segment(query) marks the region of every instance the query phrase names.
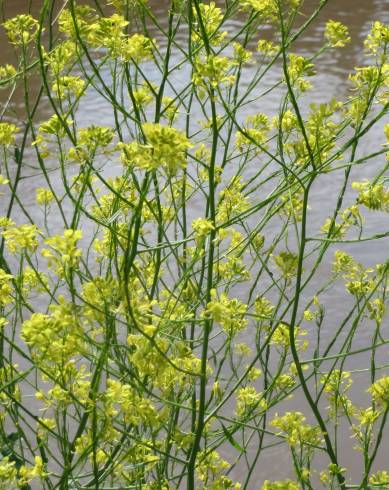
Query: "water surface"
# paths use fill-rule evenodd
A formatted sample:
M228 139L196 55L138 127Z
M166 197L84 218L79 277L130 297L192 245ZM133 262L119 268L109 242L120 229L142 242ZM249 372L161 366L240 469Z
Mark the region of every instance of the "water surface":
M349 94L348 74L356 67L364 64L363 40L369 31L374 20L389 21L389 0L330 0L320 16L301 39L296 42L293 51L309 56L322 46L324 24L329 19L339 20L349 27L352 43L343 49L326 53L316 63L318 75L314 79L314 88L309 95L309 102L325 102L334 97L345 100ZM324 222L334 204L338 189L342 182L342 174L332 174L322 181L314 190L309 217L309 223ZM265 452L249 488L254 490L265 479L281 478L291 476L289 465L289 455L285 447L276 447ZM81 125L96 124L113 125L111 107L89 93L83 102L82 111L79 115ZM323 335L331 336L345 312L343 288L334 287L326 296L326 308L327 318ZM349 250L364 264L374 264L388 258L389 241L381 241L348 246ZM344 431L340 442L342 464L349 469L351 475L358 475L360 467L352 447L355 441L350 439L350 432ZM272 116L277 113L280 101L279 94L275 91L268 96L247 106L247 114L254 114L260 111ZM34 189L39 183L39 174L34 178L21 181L20 190L24 203L35 219L34 202ZM39 1L13 0L4 2L6 17L25 11L30 2L33 13L43 4ZM365 229L367 235L389 229L388 215L377 213L371 215ZM382 140L382 123L365 139L360 150L361 155L377 151L377 146ZM367 381L367 371L354 374L356 388L352 390L354 401L361 404L366 403L367 397L362 388ZM352 180L359 180L374 175L383 162L382 157L353 171ZM14 119L23 118L23 91L17 90L9 103L7 114L13 114ZM11 63L15 60L12 48L5 40L2 32L0 39L0 64ZM161 25L166 25L168 2L160 0L149 1ZM376 462L376 468L388 470L389 432L385 436L383 447ZM28 151L23 162L25 175L35 175L37 167L34 151ZM352 357L347 365L349 369L359 370L368 366L369 358L367 354ZM36 115L36 121L43 120L52 115L48 101L43 100ZM264 91L279 79L280 69L276 67L263 81ZM353 349L369 344L372 332L366 331L359 334ZM307 408L300 395L290 402L290 408L303 411ZM227 26L231 33L240 28L240 20L236 19ZM329 273L331 265L328 260L322 264L322 277ZM388 349L382 349L381 362L389 362ZM306 2L306 13L310 12L317 2L313 0ZM156 31L151 30L151 34L156 37L162 47L164 42ZM32 78L30 88L33 94L39 90ZM59 174L55 181L57 189L61 188L62 183ZM0 92L0 100L4 108L4 96ZM247 78L242 80L243 86L251 81ZM236 472L235 477L239 480L244 476ZM202 208L202 203L198 203L198 210ZM180 37L186 38L184 30ZM36 211L37 220L41 211ZM200 118L199 113L192 116Z

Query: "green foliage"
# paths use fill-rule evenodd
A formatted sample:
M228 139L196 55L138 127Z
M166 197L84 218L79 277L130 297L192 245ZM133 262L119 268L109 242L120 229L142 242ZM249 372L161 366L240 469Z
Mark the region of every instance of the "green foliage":
M257 489L268 490L389 488L389 469L375 469L389 413L389 377L378 351L389 342L385 322L388 300L388 262L364 265L351 255L345 244L373 244L389 235L389 231L370 235L369 217L389 211L388 161L389 129L386 125L373 155L364 153L363 143L389 112L389 28L377 20L364 41L366 62L349 75L349 97L308 104L315 86L316 59L351 42L347 27L334 19L325 24L321 49L301 56L294 45L320 17L327 0L321 0L308 18L299 0L228 0L219 3L196 0L174 0L166 3L166 26L146 0L95 1L93 7L70 0L54 16L51 1L44 0L36 20L27 12L2 22L15 54L14 63L0 67L0 85L10 102L21 89L24 115L16 123L9 104L0 115L0 182L3 207L0 222L0 490L21 488L64 489ZM290 454L290 472L275 465L272 480L262 478L261 465L274 445ZM314 218L315 192L329 182L335 199L323 223ZM269 94L280 100L278 113L268 114L254 109ZM335 285L343 318L334 325L328 293ZM352 452L362 474L354 475L343 464L345 451ZM371 359L355 373L349 365L354 355L366 353ZM348 427L356 448L338 442L343 428ZM354 341L362 331L367 344L357 351ZM368 385L351 382L362 372L368 373ZM374 164L367 180L353 174ZM355 388L367 397L363 406L353 398ZM298 411L287 406L292 397L303 401ZM273 70L277 78L270 87L262 79ZM272 29L272 41L260 37L264 27ZM102 122L100 106L110 114Z

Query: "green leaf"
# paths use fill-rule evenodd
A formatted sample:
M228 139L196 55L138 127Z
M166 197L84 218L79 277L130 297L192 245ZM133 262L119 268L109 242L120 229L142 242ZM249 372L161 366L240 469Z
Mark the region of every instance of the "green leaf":
M232 435L228 430L223 424L221 424L223 429L223 431L227 439L235 449L236 449L240 452L245 454L246 450L240 446L238 442L234 439Z

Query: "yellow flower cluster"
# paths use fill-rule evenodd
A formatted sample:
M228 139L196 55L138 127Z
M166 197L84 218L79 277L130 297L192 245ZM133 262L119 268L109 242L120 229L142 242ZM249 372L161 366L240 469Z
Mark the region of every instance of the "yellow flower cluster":
M69 69L72 65L77 56L76 49L76 43L70 40L66 40L60 43L59 43L49 52L44 52L44 58L49 67L51 73L55 78L60 77L60 75L65 69Z
M44 367L45 373L41 379L45 382L49 380L54 383L50 389L40 390L35 393L36 399L44 403L44 410L62 410L72 405L77 407L90 408L94 403L90 398L91 389L90 372L87 371L87 367L83 364L79 365L73 358L66 362L66 356L63 356L63 363L56 362L50 363L50 360L43 359L40 361ZM49 421L47 429L54 423ZM48 377L46 373L50 373Z
M270 41L262 39L258 41L257 46L257 50L263 57L268 58L269 58L276 55L280 48L276 44L271 41Z
M41 362L45 364L61 366L75 356L78 356L84 345L83 332L79 323L76 311L72 303L66 303L62 297L59 304L51 306L51 314L35 313L27 320L23 323L21 336L23 340L29 347L36 362Z
M18 483L21 487L25 486L29 483L36 478L43 478L48 474L45 470L45 466L41 457L42 456L35 456L35 464L32 466L27 466L23 465L19 470L19 479Z
M217 242L220 242L227 237L231 237L230 244L225 252L226 260L221 259L217 265L217 271L221 278L237 282L244 281L250 278L250 274L246 267L244 259L244 238L242 234L233 228L226 229L222 228L218 231ZM239 202L240 193L237 192L238 196L231 192L230 197L236 203L235 212L239 206L243 211L246 205L244 197L241 197L241 202ZM227 198L225 204L228 206ZM218 215L219 215L221 205L219 208Z
M35 37L37 33L39 25L37 20L30 15L24 14L20 14L15 17L10 19L6 21L3 25L7 32L7 35L11 43L17 45L24 45L32 41Z
M156 328L152 325L146 325L143 330L150 336L154 336L150 340L141 334L129 334L127 341L130 349L129 360L137 371L140 378L146 380L152 385L167 393L176 388L179 391L189 386L188 383L193 382L194 377L200 374L201 362L184 344L177 342L171 346L169 341L161 336L156 334Z
M274 330L271 339L270 343L273 345L280 346L286 349L290 347L290 338L289 327L287 324L280 322ZM300 339L306 335L307 335L307 331L303 330L299 327L295 327L294 332L294 339L297 349L302 351L307 349L308 345L308 341Z
M196 471L202 483L202 488L205 490L214 490L229 489L240 490L241 486L239 483L234 484L231 479L222 474L231 467L228 462L222 459L217 451L204 451L199 452L198 458L198 462L196 466Z
M75 161L83 162L94 158L99 148L105 151L112 141L114 137L114 132L112 128L103 126L91 125L91 126L79 129L77 133L77 147L69 149L68 156Z
M385 471L378 471L369 478L369 483L374 487L381 488L379 487L384 488L389 486L389 474L388 472L384 470Z
M114 314L119 305L121 294L119 283L116 279L110 278L96 277L93 280L82 285L82 296L85 302L83 313L86 318L97 323L97 326L101 326L104 322L105 316Z
M245 184L239 175L231 181L219 194L219 201L217 204L216 222L223 223L237 216L245 211L249 208L249 201L242 191L245 186Z
M12 302L13 298L12 299L13 288L11 284L13 277L11 274L7 274L4 270L0 268L0 306L3 307Z
M24 224L25 225L5 227L7 228L0 233L4 237L7 249L13 254L24 252L35 252L39 244L38 240L39 230L36 225L32 225Z
M389 188L385 188L383 183L372 183L366 180L362 182L353 182L352 188L358 191L358 197L357 202L372 210L377 210L389 212Z
M312 77L315 73L314 68L314 64L310 62L307 58L292 53L288 55L289 60L288 69L288 74L290 78L291 83L296 86L299 91L304 92L311 88L311 83L304 78L304 76Z
M389 376L384 376L378 380L374 383L372 385L369 390L374 401L379 404L385 407L389 406Z
M258 297L257 297L254 303L254 307L256 315L260 317L267 318L271 317L275 309L275 307L266 297L262 296Z
M63 120L56 114L52 116L51 115L50 119L40 124L35 141L32 143L39 148L41 157L44 158L50 155L49 147L48 145L52 138L57 140L64 137L66 133L65 127L73 122L68 118Z
M193 41L198 43L202 41L203 35L202 28L200 22L202 23L207 38L212 45L218 46L222 43L228 33L220 29L223 19L223 13L221 9L217 7L214 1L212 1L208 4L204 3L199 3L199 9L201 17L201 22L198 18L198 14L196 8L193 8L194 19L196 20L196 29L193 35Z
M70 9L64 9L62 10L58 20L59 28L60 32L64 33L68 37L72 38L73 40L77 40L77 35L86 40L93 29L91 26L99 19L94 9L86 5L76 5L74 9L74 21L73 19L73 15Z
M36 200L37 204L46 206L51 203L54 199L54 195L52 191L50 189L42 188L43 187L36 189Z
M120 58L126 62L131 61L138 63L151 58L155 42L142 34L136 33L130 36L126 34L125 29L129 23L122 15L115 13L108 17L100 17L93 8L85 5L79 5L75 7L75 24L71 11L67 9L63 10L59 18L60 31L69 37L76 41L79 35L84 41L92 47L99 48L103 47L109 50L112 57L116 58Z
M26 267L23 271L20 277L20 281L22 288L22 292L26 297L34 291L34 290L39 293L47 292L49 288L49 284L48 279L45 273L34 269L30 267Z
M259 14L260 20L267 21L273 21L278 19L279 15L280 5L277 0L240 0L240 4L243 10L247 11L252 9L255 13ZM285 2L287 9L293 9L297 8L300 4L301 0L288 0Z
M44 134L55 135L62 138L65 134L65 129L66 125L68 125L72 123L71 119L63 120L60 119L56 113L47 121L40 124L38 131L39 134Z
M262 393L258 392L253 386L247 386L238 390L236 397L236 413L237 417L243 417L250 414L254 411L258 412L261 405L263 409L265 404L261 403L263 397Z
M85 81L81 77L75 76L70 76L66 76L58 77L52 86L52 91L55 93L56 97L63 100L64 99L70 101L72 96L79 98L83 93L85 85Z
M18 473L16 466L16 462L11 460L7 455L0 460L0 488L4 489L9 488L17 488L17 483L18 483L17 479Z
M204 315L212 318L215 322L219 323L222 329L232 338L237 333L243 330L247 327L248 321L244 318L247 311L247 305L235 298L229 299L225 293L222 293L218 299L215 288L211 292L212 299L208 304L206 309Z
M195 219L192 222L192 228L194 232L196 241L199 243L201 242L203 238L210 234L215 228L210 219L200 217Z
M353 93L346 115L350 117L353 125L355 125L361 122L367 109L368 109L372 93L376 94L375 99L377 102L384 105L387 101L389 82L389 73L388 64L384 64L381 66L376 64L369 66L355 67L355 73L349 75L349 79L352 85Z
M236 142L237 148L241 151L251 145L258 146L257 150L258 154L263 148L267 148L266 144L270 127L269 119L267 115L262 113L259 113L255 115L249 115L246 119L246 124L244 128L244 132L238 132L236 136Z
M139 396L133 388L127 384L122 384L119 380L109 379L107 382L107 388L104 397L105 409L107 416L115 417L120 413L123 417L124 423L138 426L145 423L155 427L159 418L157 409L153 405L150 399Z
M141 61L145 61L152 58L154 43L153 41L142 34L135 34L125 40L125 41L122 45L120 51L120 55L123 60L128 61L134 61L139 64Z
M82 255L82 250L77 247L77 243L82 237L82 231L80 230L66 229L62 235L56 235L45 240L45 244L51 248L49 249L42 249L41 252L42 256L48 260L48 265L55 270L59 277L63 277L67 270L77 268L80 259Z
M15 124L9 123L0 122L0 145L7 147L15 143L15 135L18 131L18 129Z
M182 132L174 128L154 123L146 123L142 125L142 131L146 140L145 144L134 142L127 144L122 143L118 145L122 152L121 159L126 165L145 170L155 170L162 167L169 175L175 175L177 171L186 167L186 152L192 145Z
M287 412L282 416L277 415L272 419L271 425L276 428L280 429L280 433L285 435L288 442L291 446L318 445L322 439L322 435L319 427L309 425L304 423L306 419L304 415L300 412Z
M329 20L326 24L324 36L329 46L335 48L339 47L343 47L351 41L349 34L348 28L340 22L331 20Z
M13 78L17 75L17 71L13 65L7 64L3 66L0 66L0 79L3 83L4 82Z
M342 274L343 279L347 280L346 289L352 294L358 297L368 294L375 288L377 277L374 276L375 269L371 268L366 268L361 264L355 261L353 257L345 252L339 250L334 253L333 271L337 274ZM376 271L379 275L381 265L377 264ZM370 305L374 309L374 303Z
M284 216L288 219L294 220L299 223L302 219L303 203L303 189L299 189L294 191L288 191L281 195L280 198L282 204L282 208L280 210L280 215Z
M216 89L224 84L229 85L233 84L235 80L235 76L229 73L231 69L236 63L228 58L212 54L206 56L200 55L196 57L194 64L194 73L192 79L193 84L200 89L199 95L202 96L211 89Z
M385 52L389 43L389 25L386 25L379 21L375 21L370 32L365 41L365 47L368 52L374 55L376 55L381 52Z
M289 282L297 273L298 265L298 255L288 251L282 251L277 255L273 257L274 262L275 264L281 272L282 276Z
M271 482L268 480L266 480L263 485L261 489L262 490L300 490L300 486L297 482L290 480L282 480Z
M320 381L324 386L324 390L330 403L330 415L334 416L338 416L342 413L351 414L353 413L353 407L350 400L347 395L347 393L352 385L352 381L350 373L336 369L329 374L322 376Z

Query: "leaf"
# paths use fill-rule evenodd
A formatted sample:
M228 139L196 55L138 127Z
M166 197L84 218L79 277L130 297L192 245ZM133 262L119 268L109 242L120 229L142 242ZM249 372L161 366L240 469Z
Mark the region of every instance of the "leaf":
M223 424L221 424L223 429L223 431L227 439L235 449L236 449L240 452L245 454L246 450L240 446L238 442L234 439L232 435L228 430Z

